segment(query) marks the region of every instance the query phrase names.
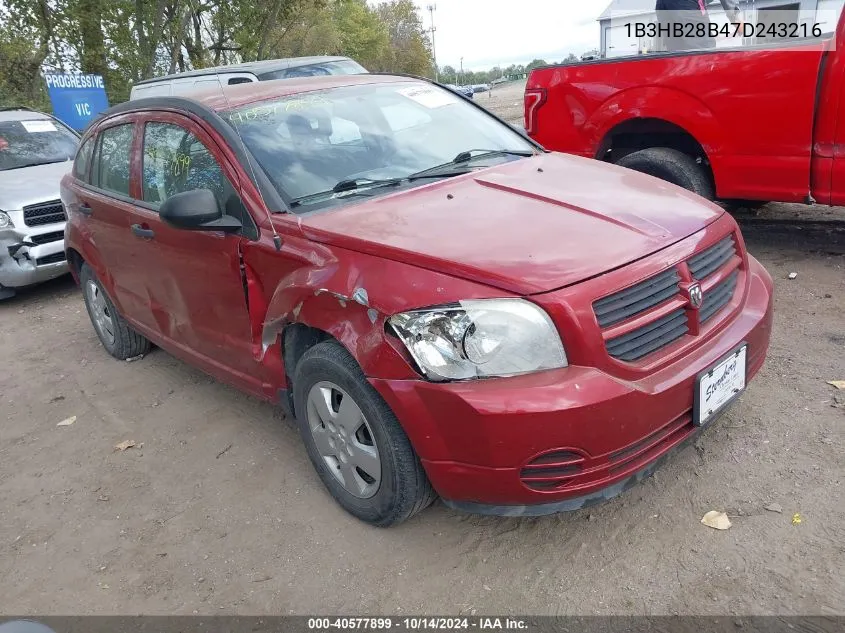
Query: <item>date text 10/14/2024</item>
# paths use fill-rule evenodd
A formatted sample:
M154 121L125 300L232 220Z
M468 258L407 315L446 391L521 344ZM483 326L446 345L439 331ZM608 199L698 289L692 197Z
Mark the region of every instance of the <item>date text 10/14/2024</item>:
M317 632L338 630L405 631L436 630L448 631L489 630L494 631L499 630L528 631L528 624L524 619L505 617L405 617L401 618L365 617L351 617L347 618L339 617L324 617L320 618L309 618L307 624L308 630Z

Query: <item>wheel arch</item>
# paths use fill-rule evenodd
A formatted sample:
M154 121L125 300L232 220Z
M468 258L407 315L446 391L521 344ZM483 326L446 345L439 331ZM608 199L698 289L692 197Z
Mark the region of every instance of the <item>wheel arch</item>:
M596 159L618 161L619 150L628 152L651 147L667 147L679 150L704 160L709 167L717 190L721 165L720 157L724 152L725 142L724 131L717 117L703 101L689 93L672 88L651 86L632 88L615 94L603 103L590 117L585 127L590 131L592 153ZM612 151L617 148L617 158L613 159Z

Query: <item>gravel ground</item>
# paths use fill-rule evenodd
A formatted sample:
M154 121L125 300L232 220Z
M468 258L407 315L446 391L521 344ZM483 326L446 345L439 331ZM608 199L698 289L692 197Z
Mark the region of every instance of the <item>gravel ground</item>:
M826 381L845 378L845 275L841 235L824 231L778 236L754 227L745 233L751 250L770 270L776 282L776 321L768 364L734 407L692 445L674 455L656 476L607 504L585 511L537 519L498 519L457 514L438 503L412 521L389 531L371 528L346 515L322 489L291 422L276 409L217 382L157 349L137 363L115 362L98 344L78 291L69 279L59 279L0 304L0 356L5 362L0 389L0 612L23 614L300 614L357 613L660 614L845 614L845 498L845 392L836 392ZM699 520L709 510L726 510L734 526L724 533L704 527ZM763 214L787 215L796 209L773 207ZM137 445L121 453L113 447L128 439ZM819 217L845 219L838 209ZM73 415L75 424L56 427Z
M522 125L524 113L523 106L523 97L526 81L517 81L493 87L491 91L474 95L474 100L495 113L510 124Z

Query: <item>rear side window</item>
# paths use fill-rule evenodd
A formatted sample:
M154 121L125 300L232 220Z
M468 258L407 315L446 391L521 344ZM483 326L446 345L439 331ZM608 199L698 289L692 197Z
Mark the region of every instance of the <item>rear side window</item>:
M76 178L83 182L88 183L91 160L93 152L94 141L92 136L82 146L76 156L73 172Z
M130 158L133 135L133 124L129 123L106 129L99 133L99 144L96 158L95 173L95 185L102 189L125 196L129 196L130 190Z

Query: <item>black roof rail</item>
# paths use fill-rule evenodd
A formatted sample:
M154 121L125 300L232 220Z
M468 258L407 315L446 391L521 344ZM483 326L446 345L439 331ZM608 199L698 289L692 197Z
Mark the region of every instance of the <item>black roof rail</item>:
M33 109L25 106L5 106L0 108L0 112L11 111L28 111L37 112Z

